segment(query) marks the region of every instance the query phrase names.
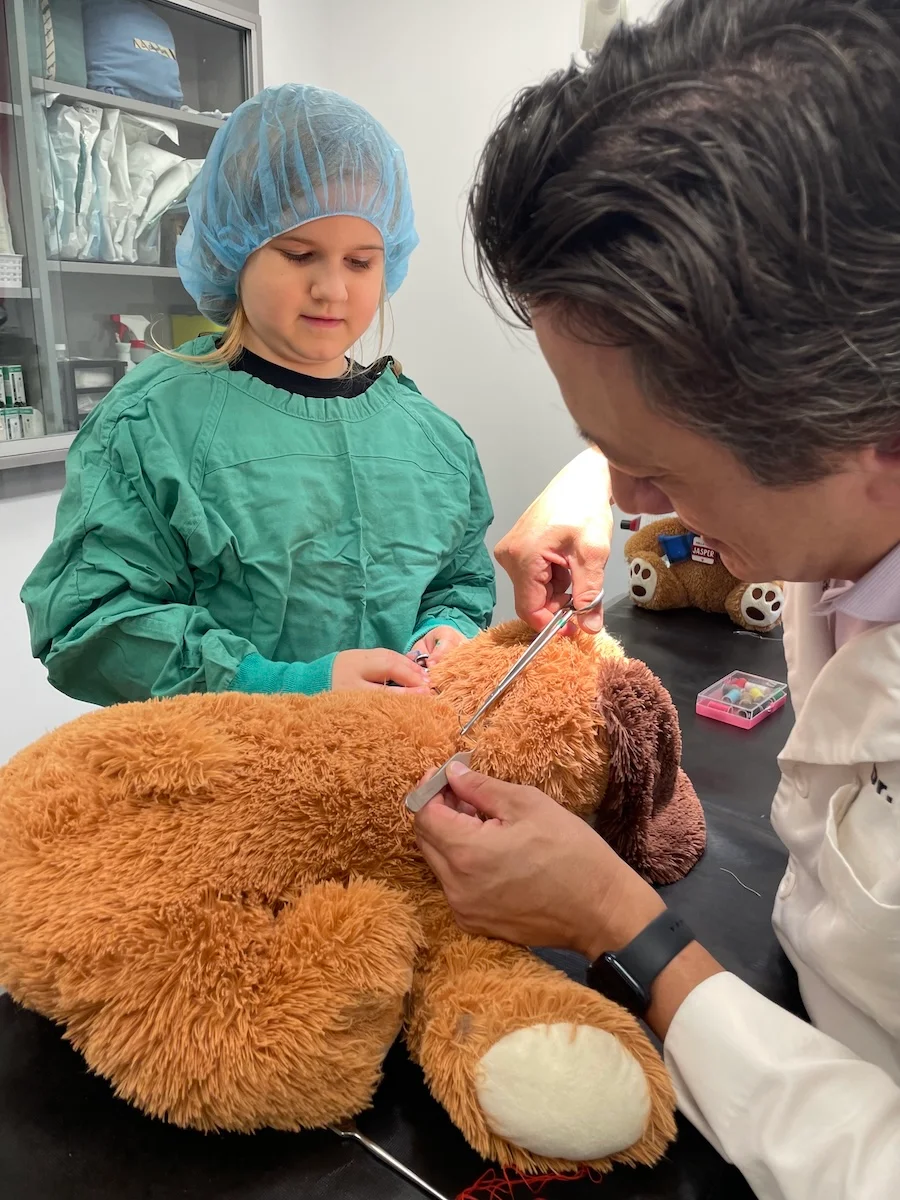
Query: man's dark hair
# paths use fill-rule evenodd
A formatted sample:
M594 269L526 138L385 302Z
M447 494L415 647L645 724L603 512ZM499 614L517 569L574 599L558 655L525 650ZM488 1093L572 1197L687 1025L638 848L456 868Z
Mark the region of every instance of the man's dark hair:
M900 0L672 0L652 25L616 28L586 68L575 65L522 92L485 147L468 206L481 281L527 324L534 305L550 305L571 334L597 344L631 346L648 401L656 410L730 448L761 482L774 485L812 481L832 471L839 453L886 442L900 434Z

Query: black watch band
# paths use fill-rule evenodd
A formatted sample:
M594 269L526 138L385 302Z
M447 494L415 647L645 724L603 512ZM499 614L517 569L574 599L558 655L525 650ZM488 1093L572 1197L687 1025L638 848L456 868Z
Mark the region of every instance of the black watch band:
M696 939L684 920L666 909L656 918L621 951L604 953L590 965L587 975L587 982L589 986L628 1008L638 1016L643 1016L650 1006L652 985L656 978L683 949Z

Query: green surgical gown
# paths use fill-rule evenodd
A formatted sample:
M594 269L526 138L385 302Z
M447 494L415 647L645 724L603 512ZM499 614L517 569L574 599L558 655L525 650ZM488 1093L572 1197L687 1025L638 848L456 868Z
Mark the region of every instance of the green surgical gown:
M361 396L327 399L298 396L226 367L184 362L158 353L130 372L88 418L71 449L52 543L23 588L35 654L46 666L53 686L78 699L104 704L198 691L314 691L328 688L334 654L344 649L386 647L403 653L429 629L447 623L470 637L489 623L495 600L494 572L483 539L493 516L476 450L457 423L422 397L410 380L388 368ZM185 349L202 354L213 339L200 339Z

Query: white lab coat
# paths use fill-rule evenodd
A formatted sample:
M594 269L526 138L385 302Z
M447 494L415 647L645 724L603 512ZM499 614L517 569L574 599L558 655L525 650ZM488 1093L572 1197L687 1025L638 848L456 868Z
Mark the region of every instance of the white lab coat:
M715 976L694 990L677 1013L666 1039L665 1054L684 1114L742 1171L760 1200L898 1200L900 1196L900 624L885 625L854 637L836 652L827 619L813 613L822 585L790 585L784 618L789 685L798 719L779 760L783 775L772 809L773 825L789 851L789 864L777 894L773 921L779 938L797 973L812 1027L770 1002L729 973Z

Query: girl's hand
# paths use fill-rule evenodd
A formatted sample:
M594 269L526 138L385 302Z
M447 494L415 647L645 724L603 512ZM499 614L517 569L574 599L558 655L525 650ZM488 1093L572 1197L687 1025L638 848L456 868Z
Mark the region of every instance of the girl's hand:
M431 693L428 672L397 652L385 649L351 650L338 653L333 664L331 690L356 690L382 687L390 682L417 693L426 694Z
M435 665L450 650L464 643L469 639L453 626L437 626L430 630L416 642L409 652L408 657L415 660L416 655L422 653L427 654L429 665Z

